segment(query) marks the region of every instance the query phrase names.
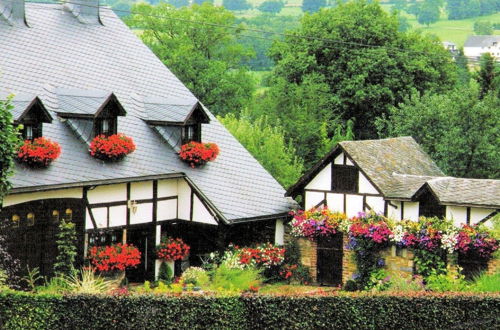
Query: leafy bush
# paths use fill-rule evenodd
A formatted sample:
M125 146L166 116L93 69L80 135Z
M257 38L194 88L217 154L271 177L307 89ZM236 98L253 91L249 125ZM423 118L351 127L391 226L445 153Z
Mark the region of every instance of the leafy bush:
M68 291L72 293L87 294L94 294L105 293L109 291L112 287L114 283L101 277L98 275L96 275L92 269L83 269L78 272L74 272L69 276L62 278L64 284L68 289Z
M500 292L500 272L495 274L490 275L486 274L485 273L475 278L474 277L474 281L471 286L471 290L475 292Z
M56 236L57 238L56 242L58 251L58 254L56 258L56 262L54 265L54 270L56 274L61 275L70 276L74 271L74 265L77 255L77 237L76 233L75 224L71 222L67 222L64 220L62 220L59 225L59 231Z
M421 291L425 290L425 288L422 277L417 275L407 278L400 276L393 276L390 281L387 291L401 292L412 291Z
M204 269L197 267L189 267L182 275L180 281L185 284L192 284L196 286L200 286L203 287L207 285L210 281L210 279L207 273Z
M448 267L446 273L441 273L435 272L430 275L426 278L426 284L427 288L433 291L443 292L448 291L463 291L467 289L467 284L464 279L464 276L460 274L459 270L456 269L456 267Z
M160 265L158 277L159 281L161 281L168 284L172 282L173 273L171 268L170 267L166 262L162 262Z
M215 290L220 291L233 291L238 292L250 290L250 287L259 287L262 283L262 278L259 270L251 267L247 267L243 269L232 268L222 263L214 272L212 278L212 283L211 287Z

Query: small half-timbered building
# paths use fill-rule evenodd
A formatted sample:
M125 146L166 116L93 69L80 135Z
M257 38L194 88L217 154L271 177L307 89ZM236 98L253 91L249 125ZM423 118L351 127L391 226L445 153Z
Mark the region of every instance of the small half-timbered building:
M109 8L98 7L98 0L81 0L64 4L26 3L22 0L0 0L0 95L11 94L15 124L23 124L22 137L29 140L43 136L59 143L62 148L61 156L46 168L34 168L18 163L11 181L14 187L3 201L1 216L11 222L9 237L13 253L24 266L39 267L42 275L51 275L56 254L55 235L61 219L74 222L77 228L79 256L81 262L89 246L125 242L135 244L142 252L142 265L128 274L130 280L152 279L158 267L153 250L163 236L182 237L191 247L190 264L200 264L200 256L225 246L230 242L246 244L258 241L272 241L283 243L283 222L294 203L279 184L217 120ZM129 135L136 143L136 150L121 161L107 162L92 157L89 153L89 142L98 134L110 135L119 132ZM177 154L181 145L189 141L215 142L221 148L218 158L202 167L193 168L180 160Z

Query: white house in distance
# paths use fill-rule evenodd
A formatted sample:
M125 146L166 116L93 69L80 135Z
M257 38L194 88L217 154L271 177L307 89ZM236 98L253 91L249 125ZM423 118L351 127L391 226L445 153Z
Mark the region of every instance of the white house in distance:
M497 61L500 61L500 35L481 35L479 36L469 36L464 45L464 55L470 58L477 59L485 53L490 53L492 57L496 58Z
M43 135L62 146L61 156L47 168L34 168L18 163L11 181L14 187L3 201L0 217L11 222L10 249L23 266L38 267L42 275L50 277L57 252L55 237L60 219L74 222L77 228L79 261L82 261L89 246L123 242L135 244L142 253L142 265L126 274L133 282L153 278L158 269L154 248L164 236L181 237L192 247L189 261L193 266L200 263L200 256L225 246L230 242L243 245L258 241L273 241L283 243L283 221L295 203L285 196L285 190L247 151L109 8L98 7L98 0L81 0L64 4L26 3L22 0L0 0L0 95L13 94L13 112L15 123L24 125L23 138L29 140ZM137 149L120 162L107 162L93 158L89 153L89 142L98 134L110 135L119 132L131 136ZM215 161L198 168L192 168L180 160L177 153L181 145L189 141L214 142L220 147L220 154Z
M405 219L417 220L419 216L435 216L453 219L455 225L485 223L500 211L500 180L455 178L446 176L411 137L400 137L377 140L353 141L342 141L287 191L287 195L295 197L302 194L305 209L326 205L333 210L344 212L350 217L354 216L359 212L372 210L397 220Z

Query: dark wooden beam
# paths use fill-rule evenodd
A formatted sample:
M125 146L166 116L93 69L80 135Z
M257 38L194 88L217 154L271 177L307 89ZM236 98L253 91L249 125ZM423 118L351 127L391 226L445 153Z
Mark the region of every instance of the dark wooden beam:
M84 187L83 190L83 199L87 210L88 210L91 221L93 225L94 229L98 229L97 224L94 217L93 213L88 200L88 187Z

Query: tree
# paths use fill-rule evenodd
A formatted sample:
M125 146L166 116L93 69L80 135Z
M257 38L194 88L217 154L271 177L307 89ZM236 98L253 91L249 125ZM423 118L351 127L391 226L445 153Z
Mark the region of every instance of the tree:
M497 78L500 74L500 68L497 64L494 57L492 57L490 53L484 53L480 59L480 69L477 75L477 80L480 86L480 98L482 98L489 93L496 90L498 86L496 86Z
M278 0L267 0L260 4L261 5L257 8L262 12L270 13L272 14L276 14L280 12L283 8L285 4L284 1Z
M207 3L213 4L214 2L214 0L193 0L193 4L197 4L200 5L204 3L205 2L209 2Z
M487 21L475 21L473 26L474 32L477 35L492 35L493 33L493 26L491 22Z
M446 8L448 12L448 20L458 20L473 17L479 16L481 12L481 6L479 0L447 0L447 4Z
M13 174L14 160L17 148L19 147L21 142L18 135L17 130L13 125L12 111L13 107L11 104L11 99L10 97L6 99L0 99L0 206L2 203L3 199L7 194L11 187L11 183L9 181L9 177Z
M144 3L136 3L132 9L133 13L126 21L129 26L143 30L140 37L175 75L213 112L217 114L224 114L229 112L238 111L248 104L255 88L253 78L240 63L245 59L253 55L252 51L237 43L236 39L240 30L227 27L234 26L235 18L233 14L221 7L216 7L208 3L176 9L169 5L162 3L156 6L152 6ZM204 22L207 24L191 24L186 21Z
M62 220L59 225L59 231L56 236L57 239L56 242L58 253L54 267L54 272L58 275L63 275L67 276L71 275L74 271L74 264L76 259L77 253L77 246L76 248L77 239L75 225L74 223Z
M295 150L291 144L285 142L283 130L280 126L270 125L268 120L264 115L255 120L250 119L244 111L239 119L233 114L229 114L224 117L218 118L222 123L239 141L280 184L287 187L295 183L301 175L304 167L302 161L296 155Z
M500 124L499 99L493 95L487 95L483 100L479 99L480 88L473 80L470 86L463 86L455 90L441 94L429 93L421 97L416 94L397 107L391 107L388 117L379 119L377 124L381 137L409 135L413 136L416 140L446 174L459 177L484 178L500 179L500 140L498 130Z
M225 8L229 10L236 11L248 10L249 9L253 7L246 1L248 0L223 0L222 3Z
M319 11L319 10L327 5L326 0L303 0L302 7L302 11L305 12L313 13Z
M269 98L274 98L266 112L280 112L294 124L307 116L301 113L314 113L316 125L333 120L341 124L350 119L354 120L354 132L357 138L372 138L376 136L375 119L388 111L389 107L399 104L416 90L422 92L429 90L444 91L454 86L456 72L450 56L437 39L415 33L400 33L397 16L386 13L378 3L368 3L364 1L356 1L342 4L333 9L323 10L315 14L304 16L301 27L292 33L296 35L314 36L315 40L291 36L273 46L271 53L277 64L273 72L277 78L267 93ZM314 146L308 139L295 141L296 148L307 163L311 155L303 154L299 151ZM309 109L296 109L286 101L294 99L290 93L300 96L304 92L310 99L296 98L297 105L307 101ZM283 104L277 103L281 99L286 95L287 100L282 100ZM283 124L286 129L287 125L283 119Z
M465 86L469 86L471 76L470 73L468 65L468 60L466 56L464 55L463 48L459 50L457 55L455 58L455 62L457 69L457 81L458 85Z
M434 4L430 1L424 1L419 10L417 15L417 19L419 23L425 25L429 26L429 25L438 21L440 15L440 11L439 7Z
M168 3L172 5L177 8L184 7L190 6L189 5L189 1L187 0L168 0Z

